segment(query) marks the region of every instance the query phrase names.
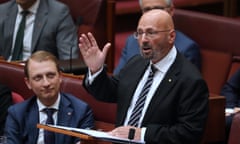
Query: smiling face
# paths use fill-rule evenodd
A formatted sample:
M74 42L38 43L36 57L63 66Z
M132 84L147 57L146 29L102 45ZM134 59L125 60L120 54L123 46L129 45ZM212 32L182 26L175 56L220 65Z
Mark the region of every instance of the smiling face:
M141 53L144 58L152 60L153 64L159 61L165 56L166 56L172 47L175 39L175 34L173 22L171 16L166 12L162 10L152 10L143 14L143 15L139 21L137 31L137 32L142 34L138 36L138 41L140 48Z
M28 77L25 78L25 81L29 89L33 90L33 91L42 103L47 106L54 104L57 99L62 79L61 78L60 73L57 68L55 63L53 61L49 60L38 61L30 59L28 63Z

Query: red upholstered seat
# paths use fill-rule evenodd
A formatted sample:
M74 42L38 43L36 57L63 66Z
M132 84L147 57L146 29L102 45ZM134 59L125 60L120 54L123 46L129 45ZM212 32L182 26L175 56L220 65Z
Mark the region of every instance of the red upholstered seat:
M228 80L240 67L240 56L234 56L233 59L231 66L230 73L229 71Z
M115 11L117 15L128 14L135 13L139 13L141 11L140 8L139 4L139 0L116 0L116 11Z
M79 36L83 33L92 32L101 48L108 42L110 42L114 43L114 38L113 34L114 34L113 30L114 30L113 26L114 20L113 16L115 8L115 0L58 0L64 3L69 7L70 11L71 14L77 25L78 30L78 34ZM113 55L112 55L114 48L111 48L107 57L108 70L111 71L113 66Z
M6 2L10 0L8 0L0 0L0 4Z
M33 92L28 89L24 81L24 77L23 66L16 63L12 63L4 61L0 61L0 81L1 83L6 85L10 87L12 91L19 94L25 99L26 99L32 96L33 94Z
M115 67L118 65L120 57L121 57L122 49L124 48L126 41L127 37L132 34L133 34L133 31L128 31L124 32L120 32L115 35L115 40L116 38L115 43L115 54L114 56L115 60L115 64L114 62Z
M220 94L220 91L222 87L225 83L228 77L229 72L231 65L232 59L232 55L229 53L225 53L218 51L214 51L201 49L202 63L202 73L203 77L206 81L210 92L217 94Z
M15 92L12 92L12 99L14 104L24 101L24 98L19 94Z
M205 4L209 4L222 2L223 4L224 0L173 0L175 7L183 7L192 6L196 6Z
M175 27L190 37L198 43L202 49L214 50L219 51L231 53L235 56L239 56L240 54L239 41L240 25L240 21L235 19L226 17L209 14L185 10L176 9L175 12L174 19Z

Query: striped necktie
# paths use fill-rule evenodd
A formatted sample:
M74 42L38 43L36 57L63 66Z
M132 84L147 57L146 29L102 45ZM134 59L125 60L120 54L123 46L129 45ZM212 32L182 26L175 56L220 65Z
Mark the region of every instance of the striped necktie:
M55 136L54 132L49 132L51 131L44 130L44 143L47 144L55 144ZM52 116L53 116L54 112L56 112L56 109L52 108L46 108L42 111L47 114L47 117L46 124L49 124L54 125L54 120Z
M152 65L151 64L151 69L146 82L137 100L133 110L130 117L129 122L128 120L128 125L136 127L139 125L139 121L142 114L142 111L145 103L146 97L151 87L153 80L154 75L156 71L156 68Z

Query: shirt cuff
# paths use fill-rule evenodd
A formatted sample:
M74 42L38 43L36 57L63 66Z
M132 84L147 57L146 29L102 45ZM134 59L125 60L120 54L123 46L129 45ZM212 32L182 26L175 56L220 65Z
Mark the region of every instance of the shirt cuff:
M144 136L145 138L146 127L142 127L141 130L141 142L144 142L145 144Z
M85 80L87 80L87 84L91 85L96 77L103 71L103 65L100 70L92 75L90 71L90 69L88 69L87 79Z

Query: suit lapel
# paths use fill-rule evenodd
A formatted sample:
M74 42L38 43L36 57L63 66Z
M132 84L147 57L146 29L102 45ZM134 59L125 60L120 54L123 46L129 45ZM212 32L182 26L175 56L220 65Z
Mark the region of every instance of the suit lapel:
M165 76L157 89L149 105L152 105L150 106L149 106L144 117L143 122L148 121L149 118L151 118L151 114L155 112L154 111L161 103L163 98L167 96L168 96L168 94L171 90L173 86L174 86L178 79L178 74L180 71L181 64L179 59L180 59L179 55L178 53L176 59L173 64L167 72Z
M65 98L64 94L61 94L61 98L59 107L58 118L57 125L66 126L70 126L71 121L70 123L70 121L72 117L73 111L73 110L70 106L70 101L69 103L68 99ZM64 138L65 136L60 134L56 134L56 142L57 144L60 143L64 143Z
M26 126L26 135L28 139L29 143L37 143L38 136L39 132L39 130L40 129L36 128L37 123L39 123L39 116L38 107L36 102L36 98L34 101L35 101L32 107L29 108L29 112L28 113L25 117L26 117L26 124L25 122Z
M41 0L39 6L38 11L37 9L37 14L35 18L35 22L33 31L32 42L32 52L36 50L37 47L36 47L39 40L40 35L43 30L43 28L46 22L47 22L48 14L48 8L46 0Z
M131 71L127 71L128 74L124 74L126 73L123 74L129 77L126 77L124 81L127 82L123 85L128 85L125 87L128 87L128 90L124 90L123 93L125 93L120 95L125 95L124 100L117 106L119 107L120 105L121 109L118 108L118 116L117 120L120 120L118 124L119 125L123 124L129 107L132 100L132 98L137 87L139 82L144 74L145 71L149 64L149 61L148 61L141 59L143 61L135 63L133 68L133 65L130 65L131 69ZM136 61L139 61L139 59L136 59ZM130 69L129 67L128 67L125 69Z
M15 23L17 15L17 10L18 12L16 4L13 4L12 4L10 8L8 13L7 13L5 22L4 23L4 34L3 32L4 36L3 37L7 39L5 39L5 43L4 47L5 51L3 52L5 52L4 57L5 55L6 59L9 57L12 47L13 40L13 36L15 27ZM15 3L15 1L13 2Z

